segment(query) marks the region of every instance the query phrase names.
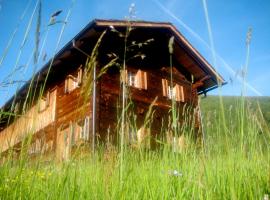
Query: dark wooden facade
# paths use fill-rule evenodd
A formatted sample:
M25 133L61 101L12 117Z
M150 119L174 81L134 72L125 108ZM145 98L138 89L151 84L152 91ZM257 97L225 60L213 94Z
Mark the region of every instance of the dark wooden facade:
M154 102L155 113L152 118L151 135L158 136L163 126L168 127L172 98L176 99L176 105L183 113L183 108L190 107L190 115L195 116L195 130L200 128L198 113L196 110L199 94L205 93L221 84L225 83L223 79L170 23L158 23L138 21L134 22L106 20L95 20L88 25L71 41L33 78L35 84L40 88L46 83L45 89L41 98L36 98L24 114L20 117L2 116L0 123L0 138L1 152L6 152L11 147L20 147L22 140L27 136L32 135L32 145L29 149L30 154L50 152L54 151L59 158L66 159L75 147L85 143L109 140L115 144L117 140L119 125L118 119L121 111L121 84L125 82L129 96L130 108L127 112L129 123L136 127L137 132L144 128L144 119L151 103ZM97 79L95 87L90 96L85 95L86 70L85 65L87 58L86 54L90 55L99 38L103 32L107 31L98 46L98 55L96 59L96 76L100 73L105 65L114 58L118 57L115 62L102 76ZM2 109L6 111L14 111L14 107L24 101L30 86L30 80L12 99L8 101ZM173 51L170 64L170 53L168 49L168 41L173 35L174 39ZM126 71L121 70L125 54ZM171 70L174 88L170 90ZM126 79L121 81L121 76L124 72ZM16 112L22 113L22 109Z

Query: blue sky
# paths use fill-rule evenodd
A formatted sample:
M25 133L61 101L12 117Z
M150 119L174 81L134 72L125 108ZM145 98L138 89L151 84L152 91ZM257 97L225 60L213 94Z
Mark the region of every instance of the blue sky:
M95 18L106 19L125 19L129 14L128 10L131 4L135 3L136 13L136 19L141 20L172 22L179 30L204 57L212 64L216 63L215 67L218 71L229 83L219 91L217 90L211 92L210 94L241 95L241 79L239 75L242 67L245 65L246 49L246 36L248 28L252 26L252 37L250 47L250 58L247 75L247 89L246 94L250 96L270 96L270 91L267 81L270 77L270 0L230 0L224 1L206 0L213 38L213 44L215 51L216 62L213 59L203 4L203 0L86 0L77 0L73 2L70 0L42 0L42 12L41 37L40 46L45 40L41 56L47 55L46 60L40 59L36 67L39 68L47 62L53 55L58 50L81 30L85 25ZM28 80L35 69L31 56L34 50L35 36L34 38L37 18L37 10L34 12L37 0L0 0L0 22L1 26L0 37L0 106L15 93L16 89L22 85L24 80ZM68 14L67 24L59 23L49 27L46 37L46 32L51 14L58 10L64 10L57 18L57 20L65 20ZM8 50L5 51L9 41L15 31L14 37ZM12 83L13 87L4 87L3 83ZM4 53L7 53L5 58L1 63ZM29 24L32 15L34 20ZM59 37L62 29L64 33ZM10 80L20 81L15 83ZM25 43L22 42L25 37Z

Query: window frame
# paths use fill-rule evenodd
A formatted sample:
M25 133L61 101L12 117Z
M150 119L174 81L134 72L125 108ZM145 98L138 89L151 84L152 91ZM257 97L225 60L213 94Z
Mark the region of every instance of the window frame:
M70 74L68 75L67 76L65 80L64 87L64 93L66 94L70 93L81 86L82 82L83 71L81 65L78 70L76 72L76 77ZM69 82L72 81L72 83Z
M168 98L169 99L174 100L178 102L185 102L185 99L184 86L178 83L173 82L173 88L171 88L171 85L170 85L168 80L166 79L162 79L162 86L163 96Z
M50 103L50 98L51 94L50 96L50 91L47 91L44 96L41 97L38 102L38 111L41 112L45 111L50 105L51 101Z
M76 125L75 130L74 137L75 141L74 141L76 144L76 141L77 138L81 140L85 141L89 141L90 137L90 118L91 117L87 116L86 117L77 121L75 127ZM75 133L77 137L76 139L75 135Z
M121 69L120 74L121 82L125 82L129 87L132 87L141 90L147 90L147 83L148 81L147 72L139 69L137 70L132 70L128 69L124 71L122 70Z

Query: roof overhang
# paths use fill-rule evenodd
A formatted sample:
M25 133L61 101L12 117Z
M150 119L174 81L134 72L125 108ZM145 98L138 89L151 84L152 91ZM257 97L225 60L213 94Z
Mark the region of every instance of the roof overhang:
M204 93L214 89L227 83L223 78L207 61L188 41L176 28L173 24L166 22L156 22L134 21L112 20L101 20L97 19L94 24L98 27L108 28L108 27L112 26L116 28L130 26L134 28L147 28L149 29L154 28L167 29L175 39L177 46L184 50L188 57L192 60L193 66L189 68L185 66L190 72L192 74L196 74L196 79L199 80L207 76L211 76L208 80L204 81L204 85L198 89L198 94ZM180 57L180 55L177 55L177 51L175 51L175 58ZM198 72L199 73L195 73L195 71Z
M170 23L158 22L135 21L113 20L104 20L96 19L91 22L83 29L71 40L41 68L39 72L34 75L33 80L36 81L42 77L46 77L47 73L51 72L54 66L58 63L70 53L70 51L74 50L73 41L77 42L90 35L92 30L97 28L106 30L111 26L122 28L129 26L129 25L135 28L145 28L150 29L152 28L165 29L175 38L176 44L180 48L184 49L185 53L190 57L194 65L188 69L192 74L194 70L200 70L196 78L199 79L205 76L210 75L210 79L205 82L204 86L198 89L198 94L209 91L219 86L226 84L225 80L216 71L205 59L187 40L176 28L175 26ZM26 93L31 83L32 78L25 84L21 87L17 94L10 98L2 108L2 110L9 110L13 102L16 101L16 98ZM175 57L178 57L177 52Z

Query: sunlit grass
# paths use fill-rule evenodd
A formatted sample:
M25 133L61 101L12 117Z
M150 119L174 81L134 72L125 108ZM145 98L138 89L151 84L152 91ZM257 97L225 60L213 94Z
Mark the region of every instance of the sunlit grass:
M124 166L122 173L122 184L120 180L121 153L115 147L110 145L98 147L96 153L79 155L75 158L63 163L58 163L54 161L49 161L43 156L31 161L26 157L22 156L19 160L9 159L0 166L0 199L129 199L261 199L270 192L269 139L267 131L261 132L256 112L250 107L246 109L245 137L242 142L238 124L239 110L236 102L228 107L228 103L224 106L226 111L225 115L228 132L224 133L222 127L223 120L221 118L218 107L216 113L214 109L207 109L207 99L203 99L204 130L206 135L205 146L199 149L191 145L186 147L181 153L175 153L169 144L163 143L160 149L153 151L141 148L137 149L125 148L122 161ZM209 99L213 101L214 96ZM231 99L230 103L235 102Z
M118 120L121 127L118 133L121 137L120 149L110 144L96 146L95 154L91 153L83 154L79 148L70 160L61 163L54 160L52 155L40 155L34 159L28 157L27 152L28 140L19 157L14 159L12 149L5 159L0 157L0 199L260 199L270 194L269 139L269 128L263 117L259 106L251 107L245 97L231 102L230 106L226 104L223 97L219 97L216 109L207 107L207 99L202 100L204 141L204 145L198 147L191 135L195 133L192 127L177 127L176 123L179 119L179 114L175 107L175 102L172 102L172 109L168 115L172 115L174 130L174 135L184 132L186 146L182 148L181 152L176 152L170 143L164 137L164 141L157 140L161 147L153 151L143 147L135 148L130 147L124 142L125 128L125 123L134 120L128 118L127 111L129 104L126 98L128 91L123 83L122 117ZM84 91L89 91L86 97L91 96L93 67L96 63L96 54L99 51L95 50L86 63L86 69L88 73L85 78ZM145 119L144 126L151 127L151 118L155 108L151 105ZM125 51L121 69L126 69ZM59 43L64 29L64 24L58 39ZM163 134L169 132L168 127L164 127ZM126 33L125 48L128 41L128 33ZM189 112L183 118L189 121ZM1 112L1 115L12 115L13 113L7 113ZM45 88L45 83L42 87L41 96ZM112 63L107 64L109 68ZM208 104L213 105L213 101ZM113 63L117 60L112 59ZM133 128L137 130L138 126Z
M240 148L229 145L227 149L217 141L214 148L208 148L204 153L200 150L188 149L184 152L180 154L174 153L169 149L164 148L156 151L125 150L124 155L123 187L120 183L119 174L120 162L117 151L106 149L99 149L98 153L94 156L74 160L64 163L56 163L52 162L48 163L39 162L25 163L19 167L18 163L7 162L1 166L0 195L1 199L86 199L190 199L261 199L264 195L269 193L269 157L266 152L262 152L252 147L250 152L241 152Z

